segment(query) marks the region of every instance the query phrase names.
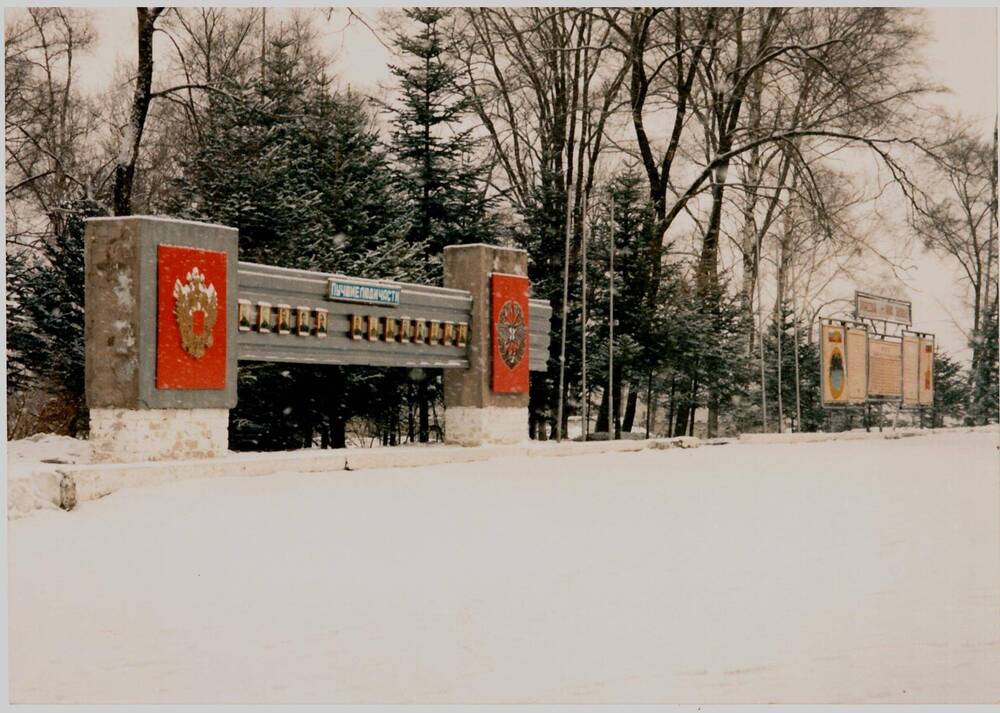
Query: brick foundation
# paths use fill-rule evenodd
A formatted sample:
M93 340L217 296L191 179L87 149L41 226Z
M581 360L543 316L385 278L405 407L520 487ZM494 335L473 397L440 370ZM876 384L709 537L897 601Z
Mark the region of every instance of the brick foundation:
M90 411L90 437L93 462L98 463L193 459L218 457L228 452L228 409L113 409L97 408Z
M474 407L448 406L445 411L445 439L447 443L466 446L475 446L483 444L514 444L529 441L528 425L529 417L528 408Z

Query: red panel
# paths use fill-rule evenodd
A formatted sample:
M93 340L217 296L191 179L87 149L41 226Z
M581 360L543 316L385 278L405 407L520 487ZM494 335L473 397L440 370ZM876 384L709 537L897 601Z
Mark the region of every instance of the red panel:
M494 273L491 277L492 307L491 314L492 352L492 391L499 393L526 393L529 389L529 350L530 346L528 312L528 296L529 282L527 277Z
M159 244L158 252L156 388L161 389L224 389L226 385L227 255L223 252Z

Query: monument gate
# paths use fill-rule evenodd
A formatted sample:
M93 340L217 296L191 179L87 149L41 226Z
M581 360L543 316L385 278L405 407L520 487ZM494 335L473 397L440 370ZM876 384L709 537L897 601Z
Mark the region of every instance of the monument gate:
M85 239L86 396L91 415L91 439L95 461L134 461L214 457L227 451L229 412L237 403L236 377L238 360L316 364L443 368L446 442L464 445L516 442L528 438L528 372L546 369L551 308L547 302L529 298L526 251L480 244L449 246L444 250L444 287L376 280L242 262L237 257L238 230L224 226L147 216L89 219Z

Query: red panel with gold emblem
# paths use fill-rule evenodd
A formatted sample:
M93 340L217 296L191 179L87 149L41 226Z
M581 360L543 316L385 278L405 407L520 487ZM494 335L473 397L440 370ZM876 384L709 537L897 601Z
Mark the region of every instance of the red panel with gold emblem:
M226 385L226 336L227 255L223 252L162 244L158 246L157 335L156 388L161 389L224 389Z
M493 273L491 279L492 311L492 391L499 393L526 393L529 389L529 347L528 298L529 282L527 277Z

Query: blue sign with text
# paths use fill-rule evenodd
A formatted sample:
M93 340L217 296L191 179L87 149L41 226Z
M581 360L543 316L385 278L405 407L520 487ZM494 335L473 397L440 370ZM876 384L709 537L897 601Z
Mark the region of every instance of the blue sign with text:
M328 284L328 291L327 298L336 301L344 301L387 306L398 306L400 302L400 289L396 287L350 282L331 279Z

